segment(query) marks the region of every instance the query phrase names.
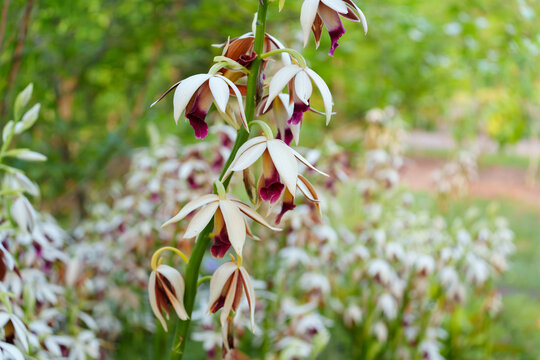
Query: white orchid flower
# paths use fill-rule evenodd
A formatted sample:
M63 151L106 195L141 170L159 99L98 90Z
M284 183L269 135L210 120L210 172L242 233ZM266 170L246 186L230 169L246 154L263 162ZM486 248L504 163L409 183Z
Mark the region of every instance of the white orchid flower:
M292 117L294 112L294 104L290 99L289 94L281 93L276 96L268 107L266 107L268 96L264 97L257 108L257 116L267 115L275 124L278 132L276 138L281 139L289 146L294 138L296 145L298 145L300 132L300 124L296 124L296 125L288 123Z
M211 248L212 255L216 257L223 257L229 248L232 246L236 253L241 257L246 235L253 237L245 216L274 231L282 230L274 227L267 223L265 219L247 205L230 194L221 193L220 195L212 194L205 195L188 203L172 218L162 225L163 226L180 221L189 214L199 208L201 208L194 216L190 222L185 232L183 237L187 239L195 237L207 226L210 221L214 218L214 243Z
M234 83L229 79L219 74L198 74L189 77L175 84L170 88L158 99L150 106L154 105L175 88L173 101L174 111L174 117L176 124L183 112L193 128L197 139L204 139L208 133L208 125L205 121L206 116L213 102L221 114L225 114L231 91L236 97L240 110L242 122L245 128L249 131L245 116L242 95L240 91Z
M327 177L328 175L317 169L300 154L279 139L273 139L268 133L267 136L258 136L249 140L240 147L233 161L224 176L224 180L234 172L242 171L250 166L260 158L262 158L263 168L263 173L259 182L259 195L262 200L272 203L277 202L285 188L294 198L297 186L304 192L313 198L317 195L312 193L303 177L299 176L298 161L313 170Z
M245 291L250 313L250 319L252 331L254 330L255 293L250 276L240 262L231 261L223 264L215 271L211 279L210 284L209 313L215 313L221 308L220 320L222 328L222 334L224 345L226 350L230 350L230 345L228 339L228 321L231 310L236 312Z
M4 311L0 312L0 329L3 329L6 337L13 337L18 340L22 348L25 352L29 352L28 331L25 325L21 319L15 315Z
M183 277L177 270L170 266L161 264L151 273L148 284L148 289L150 304L154 315L158 318L167 333L167 324L161 312L165 312L167 319L169 318L169 313L171 306L181 320L187 320L189 317L184 307L183 301L185 286Z
M300 19L304 37L304 46L306 46L309 39L310 30L314 34L317 48L319 46L323 25L325 26L330 36L331 42L331 46L328 54L333 57L335 49L339 46L338 41L341 36L346 32L341 21L340 16L353 21L362 23L365 34L368 30L367 21L362 11L356 6L352 0L304 0L301 10L301 14Z
M287 123L291 125L297 125L301 123L304 112L310 109L310 99L313 92L313 88L312 81L317 86L321 94L325 108L326 122L327 126L330 121L332 113L333 101L331 93L328 87L322 78L311 69L294 64L291 64L280 69L273 77L269 86L269 94L263 112L266 112L274 100L288 84L289 88L289 94L291 94L290 102L294 102L293 114Z

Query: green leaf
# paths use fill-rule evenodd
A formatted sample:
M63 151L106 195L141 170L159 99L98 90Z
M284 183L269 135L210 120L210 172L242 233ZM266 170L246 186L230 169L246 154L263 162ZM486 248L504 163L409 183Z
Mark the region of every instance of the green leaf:
M24 90L17 95L14 106L15 119L18 119L20 114L24 108L28 103L32 95L33 89L33 83L30 83Z

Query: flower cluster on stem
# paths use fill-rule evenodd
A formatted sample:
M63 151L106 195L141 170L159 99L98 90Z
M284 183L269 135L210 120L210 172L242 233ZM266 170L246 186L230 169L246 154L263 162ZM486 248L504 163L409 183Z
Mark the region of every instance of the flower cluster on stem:
M313 83L320 90L327 125L332 117L333 98L326 83L317 73L308 67L306 61L299 52L284 47L281 42L266 33L266 15L270 0L260 0L252 32L222 43L222 55L215 58L215 63L206 74L193 75L176 83L155 102L174 90L174 119L177 123L183 113L193 128L197 139L203 139L208 135L209 127L205 119L213 103L224 121L238 130L236 141L219 179L214 182L214 193L205 195L188 203L163 226L183 220L197 209L182 238L188 239L198 237L187 265L184 303L177 303L184 289L182 277L161 265L153 270L150 292L154 311L165 327L161 312L171 305L182 321L176 332L180 342L175 348L181 359L189 334L190 318L197 290L198 274L203 256L211 241L210 253L220 259L232 248L237 259L221 266L212 276L210 311L215 312L220 309L224 352L234 348L233 335L228 332L243 292L253 312L255 297L248 273L242 265L243 250L247 236L255 238L248 223L248 218L273 231L279 231L254 209L227 191L233 173L242 172L247 192L257 209L263 203L270 207L282 205L275 223L280 222L285 213L295 208L294 200L298 189L318 208L319 198L313 186L301 173L300 165L326 176L289 145L294 138L298 144L300 128L304 113L311 109L310 103L313 93ZM328 30L332 41L331 56L337 45L337 40L344 32L339 16L363 22L366 30L365 19L362 13L351 0L306 0L302 8L301 22L304 29L310 21L318 44L323 22ZM278 132L276 137L264 119L267 115L275 121ZM249 138L256 123L265 135ZM263 165L257 182L249 180L258 170L258 159ZM277 72L270 78L268 68L278 66ZM280 55L281 62L269 62L275 55ZM285 4L281 0L280 9Z

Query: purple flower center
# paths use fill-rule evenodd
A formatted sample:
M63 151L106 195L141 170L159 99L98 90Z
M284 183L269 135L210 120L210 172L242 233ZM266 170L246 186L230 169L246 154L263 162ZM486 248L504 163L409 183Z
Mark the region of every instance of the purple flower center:
M295 100L294 107L292 117L286 122L289 124L296 125L300 123L302 121L303 115L308 109L309 111L309 104L305 104L302 102L298 102L298 104Z
M338 41L342 35L346 33L346 31L340 20L339 26L334 29L330 30L329 33L331 40L331 44L330 48L329 53L330 56L334 56L335 49L339 46Z
M292 203L283 202L282 207L280 212L277 216L276 220L276 224L279 224L282 218L287 211L293 210L293 209L297 206Z
M263 201L266 201L271 203L275 203L279 199L284 188L284 185L280 181L279 174L274 170L273 176L269 178L265 178L265 186L260 189L259 193Z
M198 139L204 139L208 134L208 124L205 122L206 112L201 111L197 106L194 106L192 110L188 113L186 113L186 116L189 120L190 124L193 128L195 133L195 137Z
M293 135L292 131L288 126L284 131L284 135L282 138L282 135L280 131L278 129L278 132L276 138L277 139L283 140L289 146L293 139Z
M214 236L214 243L211 247L211 253L214 257L219 258L223 258L226 253L231 246L231 244L229 240L228 234L225 227L223 227L220 232L218 236Z

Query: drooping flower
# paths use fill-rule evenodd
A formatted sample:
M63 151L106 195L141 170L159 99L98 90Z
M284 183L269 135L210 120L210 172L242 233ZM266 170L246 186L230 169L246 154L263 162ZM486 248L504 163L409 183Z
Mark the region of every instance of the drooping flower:
M209 307L208 312L215 313L221 308L220 320L222 328L222 334L224 346L227 351L231 348L232 340L229 340L228 327L229 315L231 311L236 312L245 291L250 313L250 317L252 332L254 329L255 292L249 275L243 266L239 263L233 261L222 264L214 273L210 282L210 290Z
M208 133L208 125L205 121L208 112L213 102L217 109L221 114L225 113L231 92L235 95L239 106L242 123L248 131L243 105L242 94L235 84L229 79L219 74L197 74L180 81L167 90L162 96L150 106L154 105L175 88L173 101L174 111L174 117L176 124L183 112L193 128L197 139L204 139Z
M331 42L329 53L333 57L335 49L339 46L338 40L346 31L341 22L340 16L353 21L362 23L365 34L368 29L366 18L360 9L356 6L352 0L304 0L301 10L301 15L300 19L304 37L304 46L306 46L309 39L309 34L311 30L314 34L317 48L319 46L323 25L325 26L330 36Z
M229 194L221 197L215 194L209 194L201 197L188 203L172 218L161 226L164 226L181 220L196 209L201 208L194 216L190 222L183 237L188 238L196 237L207 225L214 217L214 243L211 249L213 256L218 257L223 257L229 248L232 246L237 254L241 256L243 247L245 242L246 235L253 237L245 216L254 220L264 226L272 230L277 231L282 229L273 227L264 220L264 218L246 204Z
M284 143L282 140L269 138L265 136L258 136L249 140L240 147L236 155L229 168L224 175L225 179L234 172L242 171L250 166L260 158L262 158L263 168L263 173L260 178L258 187L261 200L276 204L285 188L286 188L293 198L299 183L299 176L298 161L313 170L323 175L327 176L325 173L317 169L300 154L296 151ZM300 185L301 189L304 193L305 187Z
M294 103L293 113L290 119L288 120L288 124L296 125L301 123L304 112L310 109L310 100L313 90L312 80L315 84L321 93L325 109L326 121L327 126L331 118L333 102L332 96L328 87L322 78L312 70L306 67L304 68L295 64L291 64L280 69L273 77L269 86L269 94L263 112L266 112L274 100L288 84L289 87L290 101Z
M288 146L294 138L296 144L298 144L300 132L300 124L295 125L287 122L293 117L294 105L290 100L290 95L283 93L281 93L276 96L268 107L266 107L268 96L264 97L257 108L257 115L260 116L267 115L275 123L278 132L276 138L284 141Z
M154 314L160 321L165 331L167 332L167 325L161 313L165 312L167 319L168 319L171 306L181 320L187 320L189 317L184 307L183 301L185 286L183 276L175 269L167 265L159 265L151 274L149 279L148 286L149 298L151 307Z

